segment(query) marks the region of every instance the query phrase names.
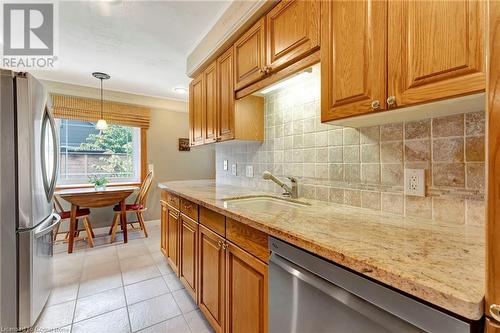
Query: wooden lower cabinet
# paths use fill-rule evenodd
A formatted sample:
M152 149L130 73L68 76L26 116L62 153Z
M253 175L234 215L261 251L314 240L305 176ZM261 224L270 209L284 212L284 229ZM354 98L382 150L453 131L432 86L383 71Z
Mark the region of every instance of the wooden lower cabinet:
M195 301L197 299L197 247L198 227L198 223L185 215L181 214L180 239L180 265L179 276L181 281Z
M227 246L226 251L226 313L226 332L268 332L268 265L259 260L230 242L226 242Z
M167 251L167 260L175 273L178 274L179 270L179 230L180 224L179 211L167 205L167 221L166 225L167 229L167 239L166 237L167 245L166 247Z
M167 205L163 200L159 203L161 204L160 234L160 248L162 253L166 256L168 255L167 248L167 234L168 212Z
M225 267L225 249L224 239L216 233L201 225L199 227L199 285L198 291L199 293L199 305L200 309L216 332L224 332L224 295L225 283L224 279Z
M267 234L203 207L198 210L198 205L180 198L180 212L169 203L168 197L161 201L161 249L171 266L216 333L256 333L268 331L268 261Z

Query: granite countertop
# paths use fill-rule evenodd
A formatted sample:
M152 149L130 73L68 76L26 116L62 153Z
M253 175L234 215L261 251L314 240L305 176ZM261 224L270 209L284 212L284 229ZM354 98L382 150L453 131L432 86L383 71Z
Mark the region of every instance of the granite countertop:
M443 224L412 218L405 218L391 214L376 212L365 209L312 200L299 199L309 202L311 206L292 208L287 207L276 211L258 212L229 205L221 199L226 198L266 193L236 186L215 184L215 180L194 180L159 183L159 188L173 192L180 196L246 224L390 286L469 319L476 320L482 317L483 311L485 268L485 236L483 227L463 225Z

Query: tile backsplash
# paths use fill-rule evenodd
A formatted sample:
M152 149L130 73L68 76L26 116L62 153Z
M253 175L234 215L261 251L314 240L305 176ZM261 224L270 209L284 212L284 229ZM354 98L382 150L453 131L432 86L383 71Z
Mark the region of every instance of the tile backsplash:
M485 160L485 126L484 111L401 123L393 123L356 129L320 123L320 87L318 71L316 66L309 77L300 82L265 96L265 142L229 142L216 145L216 179L218 183L231 184L279 192L280 188L261 177L263 171L268 170L279 177L293 176L298 178L300 195L309 198L377 210L402 215L455 223L484 224ZM403 190L405 168L426 169L426 197L405 196ZM246 165L253 165L254 177L250 178L245 176ZM237 176L231 174L231 164L237 164ZM223 170L223 160L229 161L229 170Z

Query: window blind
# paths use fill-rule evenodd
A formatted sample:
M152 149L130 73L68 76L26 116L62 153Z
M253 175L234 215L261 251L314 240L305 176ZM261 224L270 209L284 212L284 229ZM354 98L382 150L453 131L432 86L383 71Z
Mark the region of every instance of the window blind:
M100 100L80 97L52 94L53 113L54 117L59 118L79 120L90 121L95 122L101 118L100 107ZM103 117L108 123L127 126L145 128L149 128L150 120L150 109L134 105L109 101L103 101Z

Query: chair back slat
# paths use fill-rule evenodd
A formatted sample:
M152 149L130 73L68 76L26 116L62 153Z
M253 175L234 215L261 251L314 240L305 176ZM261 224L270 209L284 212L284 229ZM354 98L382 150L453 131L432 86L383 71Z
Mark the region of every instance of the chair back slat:
M151 187L153 175L153 171L150 171L145 178L141 185L141 187L135 201L135 204L144 205L142 206L146 207L147 195L148 197L150 187Z

